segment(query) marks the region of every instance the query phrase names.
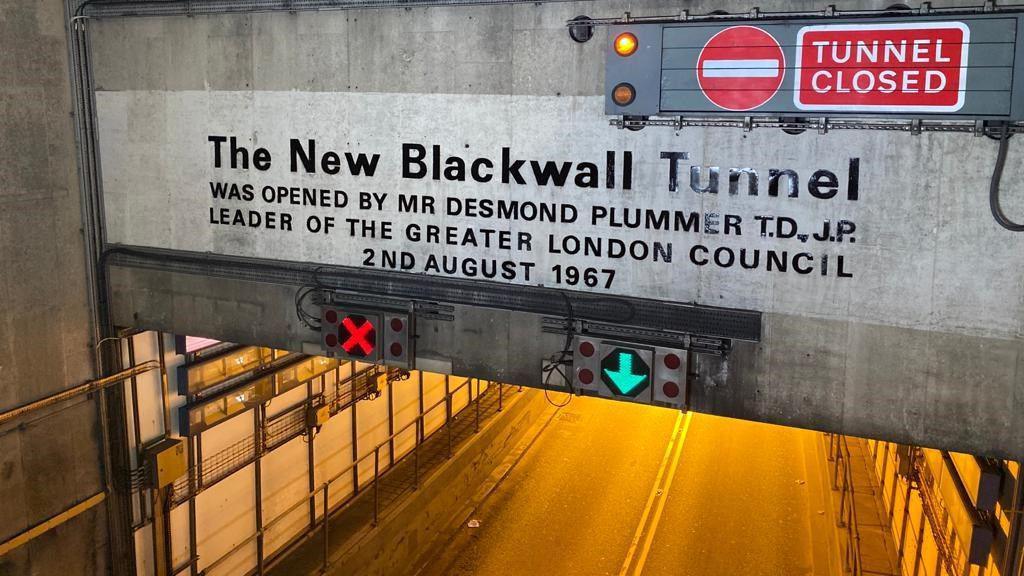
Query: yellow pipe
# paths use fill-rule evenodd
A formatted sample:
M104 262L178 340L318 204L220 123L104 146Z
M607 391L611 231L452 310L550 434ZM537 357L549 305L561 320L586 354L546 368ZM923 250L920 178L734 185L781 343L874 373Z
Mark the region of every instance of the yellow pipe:
M74 506L27 530L0 544L0 557L21 546L48 531L63 524L69 520L90 509L103 501L106 495L103 491Z
M95 380L88 381L82 384L28 404L0 413L0 425L20 416L73 397L95 391L110 385L161 367L157 360L150 360L122 371L116 374Z

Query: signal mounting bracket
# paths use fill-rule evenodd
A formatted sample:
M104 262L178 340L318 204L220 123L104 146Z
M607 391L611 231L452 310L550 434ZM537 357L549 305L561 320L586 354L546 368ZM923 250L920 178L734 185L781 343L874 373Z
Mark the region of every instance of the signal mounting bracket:
M732 346L731 339L639 327L585 320L577 321L570 327L567 319L556 317L543 317L542 322L542 331L546 333L565 334L571 330L573 334L596 337L604 339L625 340L633 343L673 348L724 357L730 353Z
M321 306L348 306L367 307L385 311L409 313L417 317L449 322L454 320L454 306L434 302L415 300L411 299L352 292L334 289L320 289L314 298L314 302Z

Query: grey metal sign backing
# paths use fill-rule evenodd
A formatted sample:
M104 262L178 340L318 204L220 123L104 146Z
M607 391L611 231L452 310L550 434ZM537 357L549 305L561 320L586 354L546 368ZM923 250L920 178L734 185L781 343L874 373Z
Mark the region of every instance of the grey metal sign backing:
M1016 34L1024 15L1015 13L861 18L805 18L622 24L611 26L606 53L606 112L612 115L661 116L774 116L778 117L843 116L906 118L1024 120L1024 73L1014 73L1023 60ZM625 57L615 52L614 41L623 33L634 34L638 45L635 52ZM613 101L612 91L624 82L636 89L633 101L621 107Z

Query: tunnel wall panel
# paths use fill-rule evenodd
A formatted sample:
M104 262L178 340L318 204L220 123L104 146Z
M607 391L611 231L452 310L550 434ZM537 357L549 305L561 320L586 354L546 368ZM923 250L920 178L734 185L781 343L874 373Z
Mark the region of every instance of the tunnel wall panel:
M332 479L352 464L352 429L351 408L337 414L328 421L314 439L315 477L317 487ZM352 491L351 472L338 478L331 483L329 495L329 505L333 506L345 499ZM318 502L318 510L322 510L322 504Z
M198 567L200 571L205 570L209 573L226 575L244 573L256 566L256 545L255 540L242 544L255 530L255 516L254 465L249 465L196 496L196 528L199 560ZM229 551L233 552L211 570L210 565L227 555Z
M285 510L300 501L307 500L306 496L309 492L308 475L307 438L301 435L264 456L261 461L263 480L262 485L264 524L280 517L273 526L268 529L264 537L265 554L269 555L287 543L309 526L309 506L300 506L285 514Z
M395 438L394 447L396 460L410 452L415 445L419 431L416 423L420 408L419 383L419 372L412 371L408 380L391 383L390 387L393 394L393 406L394 428L396 433L408 427L405 431L401 433Z

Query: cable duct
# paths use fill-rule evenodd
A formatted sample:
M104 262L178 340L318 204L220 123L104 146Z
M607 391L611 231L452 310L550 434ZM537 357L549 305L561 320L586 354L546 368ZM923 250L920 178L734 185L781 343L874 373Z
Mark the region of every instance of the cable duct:
M501 5L519 3L537 3L530 0L164 0L158 1L134 0L85 0L75 14L93 17L161 16L254 12L325 10L347 10L377 8L401 8L472 5ZM571 0L545 0L549 1L566 2Z

